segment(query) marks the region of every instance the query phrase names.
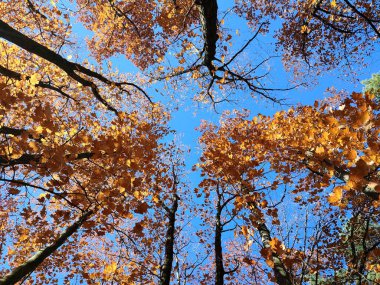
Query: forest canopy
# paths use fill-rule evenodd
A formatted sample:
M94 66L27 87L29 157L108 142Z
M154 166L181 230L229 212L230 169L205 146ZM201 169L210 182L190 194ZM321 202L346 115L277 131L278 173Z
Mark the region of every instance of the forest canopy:
M357 85L361 73L378 68L380 45L380 2L362 0L250 1L184 0L5 0L0 2L0 263L0 284L179 284L380 284L380 143L380 81L378 72L363 81L364 88ZM198 127L198 136L189 146L184 144L175 126L176 115L189 109L199 110L208 106L219 120L213 122L208 115ZM287 95L304 89L314 104L292 104ZM328 94L315 96L311 90L324 83L331 84ZM332 82L345 78L348 88L344 91L335 89ZM275 112L265 110L269 104Z

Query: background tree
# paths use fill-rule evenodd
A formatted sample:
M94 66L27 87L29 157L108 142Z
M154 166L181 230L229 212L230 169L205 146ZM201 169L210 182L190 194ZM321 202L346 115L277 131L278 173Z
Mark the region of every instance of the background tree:
M361 82L364 86L364 87L363 91L372 93L377 97L379 97L380 95L379 90L380 92L380 74L378 73L374 73L376 74L372 74L371 78L363 81Z
M352 96L330 102L316 103L314 107L304 106L284 112L276 113L272 118L261 116L249 120L242 114L224 119L219 128L208 124L203 127L201 141L204 145L204 149L201 167L207 175L223 179L232 187L240 187L241 194L245 194L239 201L242 207L246 207L252 212L250 218L253 228L260 232L264 244L263 233L268 237L269 251L263 251L262 254L274 271L275 279L280 284L300 284L311 279L310 272L318 274L312 278L326 281L332 278L337 282L358 282L363 285L372 282L377 270L375 265L378 261L369 257L375 255L379 247L378 239L373 239L372 233L378 231L378 196L376 188L378 183L376 141L377 100L373 100L373 95L353 93ZM263 193L262 184L275 191L284 190L284 185L295 188L283 198L288 206L295 202L301 206L311 205L313 216L309 215L304 237L311 234L310 228L316 228L315 241L304 245L299 243L301 235L295 236L293 245L290 251L282 246L279 238L270 233L263 219L266 214L274 219L271 223L280 224L277 206L268 208L268 199L275 194ZM316 214L322 210L323 215L329 216L330 222L319 224ZM280 276L276 272L276 262L283 263L285 275ZM283 282L282 276L287 276L286 272L292 272L291 280ZM280 250L282 259L276 261L277 256L273 254L273 249L277 255ZM332 272L340 272L340 275L331 276ZM301 261L308 257L303 265Z

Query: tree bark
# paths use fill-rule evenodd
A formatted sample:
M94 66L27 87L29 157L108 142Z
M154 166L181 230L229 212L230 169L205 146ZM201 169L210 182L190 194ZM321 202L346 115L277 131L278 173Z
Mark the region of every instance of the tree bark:
M6 156L0 155L0 166L6 167L10 166L19 165L36 164L40 163L42 155L38 154L24 154L19 157L20 158L12 159L8 159ZM70 160L75 160L88 159L94 156L95 153L89 152L84 152L86 153L72 154L75 156ZM66 155L66 159L70 157L70 155Z
M216 273L215 271L215 285L224 285L224 278L225 272L223 262L222 236L223 227L221 223L221 214L222 210L220 202L220 197L218 197L217 208L216 218L215 233L214 247L215 255Z
M70 226L50 245L43 249L39 251L24 263L14 269L9 273L0 279L0 285L12 285L16 283L24 278L33 272L43 261L54 253L62 244L66 242L69 237L76 232L81 225L86 221L93 212L92 211L88 211L79 219Z
M274 265L273 270L276 280L276 282L280 285L289 285L293 284L290 275L284 266L280 258L276 253L272 251L272 256ZM261 223L257 228L259 232L264 247L267 248L271 249L270 243L271 239L270 232L265 223Z
M176 217L175 217L178 207L178 201L179 197L175 194L174 202L171 209L167 208L168 216L169 219L167 227L166 237L165 244L164 263L161 269L160 281L160 285L169 285L170 283L172 267L174 256L175 226Z
M377 184L371 184L369 180L364 187L363 189L363 193L367 195L370 199L374 200L378 200L379 198L380 193L375 190L375 186L376 188ZM327 161L325 161L325 162L334 167L335 175L337 178L346 183L350 180L350 173L339 167L334 166L331 162Z
M204 42L204 47L202 52L203 54L203 63L209 70L213 70L212 60L216 59L215 58L216 52L216 43L218 39L218 33L217 35L218 27L218 20L217 15L218 9L217 0L197 0L196 3L199 6L200 20L202 26Z

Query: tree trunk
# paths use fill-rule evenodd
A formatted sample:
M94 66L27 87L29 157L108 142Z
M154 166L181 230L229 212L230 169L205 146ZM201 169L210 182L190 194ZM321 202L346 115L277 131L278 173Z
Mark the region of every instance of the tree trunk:
M172 267L174 255L174 245L175 223L176 219L175 215L178 208L178 197L175 193L174 201L171 209L167 209L169 219L167 228L165 246L164 263L161 270L160 281L160 285L169 285L170 283Z
M214 246L215 256L216 274L215 285L224 285L224 278L225 272L223 262L222 238L222 232L223 228L221 222L221 213L222 209L220 203L220 196L218 199L216 218L215 233L215 244Z
M276 280L276 282L280 285L291 285L292 283L291 278L278 255L274 252L272 252L272 256L274 264L273 270ZM271 248L270 244L271 238L269 230L266 225L265 223L261 223L257 228L259 232L264 247L267 248Z
M209 70L213 70L212 62L215 58L216 50L216 43L218 39L218 33L217 35L218 27L218 20L217 15L218 9L217 0L197 0L195 3L199 6L200 20L202 26L204 42L203 52L203 63Z

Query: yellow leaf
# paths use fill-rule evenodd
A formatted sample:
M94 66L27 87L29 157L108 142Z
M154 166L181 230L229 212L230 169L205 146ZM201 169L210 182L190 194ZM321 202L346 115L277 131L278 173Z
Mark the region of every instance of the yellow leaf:
M26 234L22 234L19 239L20 242L22 242L28 239L30 237Z
M103 272L106 274L113 274L111 273L115 272L116 268L117 268L117 264L116 262L112 262L112 263L106 266L105 267L105 268Z
M324 148L320 146L318 146L315 151L316 154L320 154L324 153Z
M34 75L30 76L29 81L31 85L35 85L39 83L38 75L36 74L32 74Z
M301 27L301 33L304 34L302 33L307 33L311 30L307 27L309 26L303 25Z
M152 200L154 201L152 202L158 203L160 200L158 196L156 195L154 195Z
M38 126L35 131L36 131L37 134L41 134L43 131L43 127L42 126Z
M35 152L39 151L38 150L38 147L36 142L35 141L31 141L30 143L29 141L29 147Z
M6 154L8 155L12 155L13 153L13 148L10 146L5 149L6 150Z

